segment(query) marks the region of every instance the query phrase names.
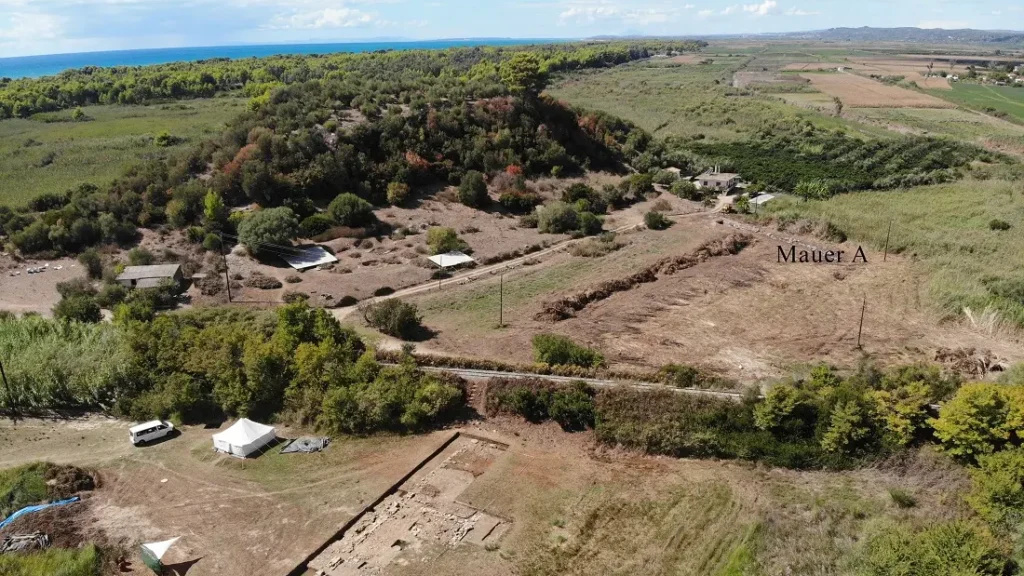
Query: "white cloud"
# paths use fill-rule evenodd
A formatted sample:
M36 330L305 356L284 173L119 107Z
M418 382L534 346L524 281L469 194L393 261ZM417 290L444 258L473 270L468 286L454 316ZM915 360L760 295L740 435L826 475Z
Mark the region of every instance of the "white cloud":
M683 6L684 11L685 10L690 10L696 7L692 4L687 4Z
M919 22L918 27L924 29L959 29L970 28L971 26L970 22L957 20L927 20Z
M760 4L751 4L742 6L744 11L755 14L757 16L764 16L777 10L778 4L776 0L766 0Z
M616 19L638 25L645 25L668 22L676 15L677 10L669 8L662 8L626 9L608 2L601 2L593 4L575 3L566 8L558 17L561 25L571 22L578 24L589 24L599 20Z
M280 14L273 18L266 28L277 29L324 29L347 28L369 25L374 21L374 17L367 13L353 8L342 7L338 8L326 8L302 12L294 12L288 15Z
M0 40L16 42L35 42L41 40L50 40L61 37L64 31L64 19L54 15L38 13L15 12L8 15L6 25L0 24Z
M722 10L721 14L726 15L730 15L737 12L739 8L738 6L729 6Z
M706 18L711 16L715 14L714 10L707 9L703 9L698 12L698 16L702 18Z
M818 15L821 13L817 11L807 11L794 7L792 7L786 11L784 15L791 16L799 16L797 17Z

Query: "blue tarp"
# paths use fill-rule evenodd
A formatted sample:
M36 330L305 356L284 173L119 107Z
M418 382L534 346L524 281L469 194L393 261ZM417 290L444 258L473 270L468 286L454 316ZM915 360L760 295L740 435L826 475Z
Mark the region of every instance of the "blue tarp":
M31 513L43 510L51 507L64 505L80 501L78 496L50 503L25 507L15 512L0 523L0 529L2 529L19 517Z

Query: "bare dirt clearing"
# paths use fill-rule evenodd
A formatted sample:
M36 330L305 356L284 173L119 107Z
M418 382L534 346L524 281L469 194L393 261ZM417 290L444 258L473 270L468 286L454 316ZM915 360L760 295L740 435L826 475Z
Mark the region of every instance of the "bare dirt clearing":
M753 233L756 242L735 256L722 256L591 304L571 318L557 323L534 319L548 301L594 287L605 280L623 278L667 255L686 254L709 239L723 237L738 229L716 223L714 214L683 218L665 232L644 231L619 237L628 245L602 258L576 258L563 253L538 267L505 275L504 328L497 328L499 299L497 278L475 286L417 297L428 326L439 334L426 346L448 354L517 362L532 362L531 337L538 332L554 331L600 349L613 366L654 368L672 361L702 365L741 380L756 380L788 374L792 366L823 361L851 367L866 355L884 364L933 360L936 349L967 346L989 351L1006 360L1021 360L1021 346L1012 336L992 337L952 323L943 324L921 301L925 285L922 271L905 259L891 256L884 264L880 254L867 250L868 265L850 263L857 245L832 245L810 237L798 237L798 250L810 246L845 251L843 264L779 264L778 246L789 248L788 234L739 226L742 231ZM856 349L857 329L863 295L869 297L863 335L863 352Z
M810 73L802 76L810 80L814 87L832 96L840 98L846 107L930 108L951 108L955 105L935 97L895 86L889 85L855 74L844 72L835 73Z
M49 316L52 308L60 299L56 289L57 283L73 279L84 275L84 269L73 259L65 258L50 260L31 259L18 261L8 255L0 255L0 309L7 310L18 313L34 312ZM29 269L43 271L38 273L29 273Z
M0 466L8 466L35 460L86 463L99 469L103 484L87 499L83 534L102 533L111 541L127 547L177 536L183 537L166 558L170 564L196 561L187 572L191 576L279 576L286 573L360 509L438 446L445 434L405 438L339 439L321 454L280 454L273 448L256 459L242 460L212 453L210 435L217 430L187 426L181 436L144 448L133 448L127 440L127 423L98 418L72 422L40 421L0 422ZM133 574L149 573L139 558L135 557ZM294 437L296 431L278 429L281 437Z

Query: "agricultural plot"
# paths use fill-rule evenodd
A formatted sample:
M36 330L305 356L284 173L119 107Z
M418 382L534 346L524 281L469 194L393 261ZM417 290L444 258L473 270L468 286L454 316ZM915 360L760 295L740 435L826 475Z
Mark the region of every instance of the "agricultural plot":
M881 125L891 130L904 133L941 137L977 143L987 148L1016 155L1024 155L1024 127L1007 121L967 109L891 108L857 108L846 110L846 115L861 122ZM792 96L806 96L804 95L785 95L787 101Z
M949 101L963 105L973 109L1003 115L1016 122L1024 122L1024 88L1004 86L995 86L965 83L954 84L952 91L935 94Z
M864 352L883 365L917 360L932 361L937 348L967 346L990 350L1009 361L1021 359L1020 349L1010 337L989 336L955 324L940 324L940 312L929 304L923 270L907 259L891 255L883 264L879 245L864 243L869 265L850 263L858 243L832 244L794 232L743 230L716 224L711 215L679 218L669 230L639 232L617 238L627 246L598 259L579 259L566 254L534 268L507 274L504 280L504 328L497 328L499 297L497 279L455 291L422 295L416 299L424 315L424 323L439 334L428 345L437 352L519 362L532 362L530 338L538 332L557 332L602 351L612 366L651 369L674 361L700 365L742 381L757 381L787 375L792 366L823 361L839 366L855 366L863 352L856 350L857 322L864 294L871 302L863 334ZM751 233L756 241L734 256L719 256L591 303L570 318L555 323L542 317L545 303L590 289L606 281L628 277L662 258L690 253L706 241L739 231ZM778 246L791 247L791 238L801 250L807 246L846 251L843 265L779 264ZM893 212L879 209L872 214L888 215Z
M104 185L123 173L128 166L141 161L167 157L188 148L205 137L218 133L225 122L244 110L245 98L216 98L146 106L93 106L82 108L87 120L72 122L71 111L39 115L33 119L11 119L0 122L0 205L19 205L43 193L60 192L83 183ZM156 136L165 131L173 137L168 146L157 146L154 141Z
M1021 183L995 179L986 181L969 180L957 183L916 188L902 192L866 192L840 195L823 202L782 202L770 204L767 209L774 217L790 221L804 219L831 223L856 241L878 249L884 246L890 221L895 223L889 243L889 250L911 255L920 262L915 268L924 273L919 277L909 275L897 282L903 285L920 283L909 293L915 303L928 304L946 318L967 317L967 325L975 330L1003 335L1013 341L1016 328L1024 324L1024 309L1018 296L1023 280L1019 272L1024 268L1024 229L1017 225L1024 217ZM1008 230L994 230L990 225L995 219L1014 223Z
M845 106L852 107L922 108L937 108L952 107L952 104L933 96L886 84L854 74L853 73L812 73L804 75L814 87L831 96L840 98Z
M790 106L774 98L755 96L726 95L726 89L733 84L733 74L744 59L708 55L714 63L701 65L664 66L654 62L643 62L596 72L568 75L547 90L551 95L575 105L602 110L632 121L658 137L676 136L703 137L712 141L730 141L744 138L764 125L776 122L797 123L807 121L821 128L859 131L862 127L813 111Z

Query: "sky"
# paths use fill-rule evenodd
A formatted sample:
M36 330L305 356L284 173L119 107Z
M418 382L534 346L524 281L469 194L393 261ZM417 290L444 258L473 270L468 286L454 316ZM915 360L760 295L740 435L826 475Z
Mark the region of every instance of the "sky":
M802 31L848 26L1005 29L1024 29L1024 0L750 0L737 2L714 0L159 0L0 0L0 57L108 50L214 45L357 41L382 38L411 40L495 37L538 38L579 38L600 35L696 35Z

